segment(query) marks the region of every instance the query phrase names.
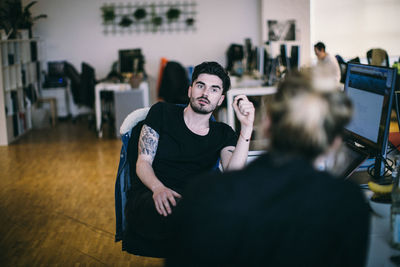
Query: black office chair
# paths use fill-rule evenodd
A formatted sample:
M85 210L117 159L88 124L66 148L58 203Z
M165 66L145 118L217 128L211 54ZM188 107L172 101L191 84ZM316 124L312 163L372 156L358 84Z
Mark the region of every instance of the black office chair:
M80 91L81 89L80 74L72 64L66 61L64 63L64 69L65 75L70 81L70 86L72 97L74 103L80 103Z
M382 66L390 67L389 66L389 58L387 52L383 49L379 48L375 48L367 51L367 60L369 65Z
M342 83L344 83L346 78L347 67L347 63L344 60L340 55L337 55L335 56L338 62L340 69L341 76L340 81Z

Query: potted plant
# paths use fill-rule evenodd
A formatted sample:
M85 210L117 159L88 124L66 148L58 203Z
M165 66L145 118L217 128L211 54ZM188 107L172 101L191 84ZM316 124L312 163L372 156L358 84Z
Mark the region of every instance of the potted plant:
M175 21L178 20L181 13L181 11L179 9L175 8L170 8L167 12L166 14L169 22Z
M8 0L2 9L0 9L0 27L4 28L10 35L10 38L15 38L18 29L29 29L29 37L32 38L32 27L35 21L43 18L47 18L47 15L43 14L36 16L32 17L32 13L30 12L30 8L38 1L33 1L28 4L23 8L20 1L12 1Z
M132 25L133 21L132 19L127 16L123 16L119 24L119 26L124 27L128 27Z
M102 16L104 24L106 24L114 21L115 17L116 17L115 13L115 9L114 6L105 6L101 7L102 12Z
M137 20L141 20L145 18L147 15L147 11L143 8L138 8L138 10L137 8L133 14L133 17Z

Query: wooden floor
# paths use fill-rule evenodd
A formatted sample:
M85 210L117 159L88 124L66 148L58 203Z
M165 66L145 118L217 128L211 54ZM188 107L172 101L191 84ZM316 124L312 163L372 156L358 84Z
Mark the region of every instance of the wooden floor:
M163 266L163 260L131 255L121 251L121 244L114 242L115 225L114 206L114 184L118 165L121 142L117 139L106 138L101 140L97 139L93 130L89 130L86 121L81 121L74 124L67 122L60 123L54 128L31 131L17 142L7 147L0 147L0 266Z

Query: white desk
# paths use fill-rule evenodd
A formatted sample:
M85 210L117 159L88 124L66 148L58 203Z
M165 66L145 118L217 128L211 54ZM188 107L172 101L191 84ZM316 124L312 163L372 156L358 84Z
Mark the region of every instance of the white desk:
M243 94L247 96L256 96L267 95L271 95L276 93L276 87L257 87L255 88L233 88L227 91L227 122L235 131L234 109L233 111L232 105L234 97L238 95Z
M100 83L96 85L95 90L95 101L96 123L96 129L99 136L100 137L102 137L102 134L100 130L101 124L101 113L102 115L101 105L100 92L103 91L108 91L119 92L131 90L137 90L142 91L143 101L144 107L148 107L150 103L149 102L149 87L147 82L142 82L139 86L139 88L134 88L136 89L131 88L130 84L124 83L117 84L113 83Z

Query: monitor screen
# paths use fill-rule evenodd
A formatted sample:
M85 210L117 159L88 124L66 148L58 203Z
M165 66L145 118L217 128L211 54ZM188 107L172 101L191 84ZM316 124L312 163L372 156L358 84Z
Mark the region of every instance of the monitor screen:
M141 52L141 49L130 49L126 50L119 50L119 69L121 73L134 73L143 72L144 70L144 57Z
M349 136L356 142L366 147L371 153L379 155L383 155L386 148L390 124L390 117L396 77L394 70L389 68L366 65L355 64L349 63L347 71L347 75L344 90L353 102L354 112L351 122L347 125L346 130Z

